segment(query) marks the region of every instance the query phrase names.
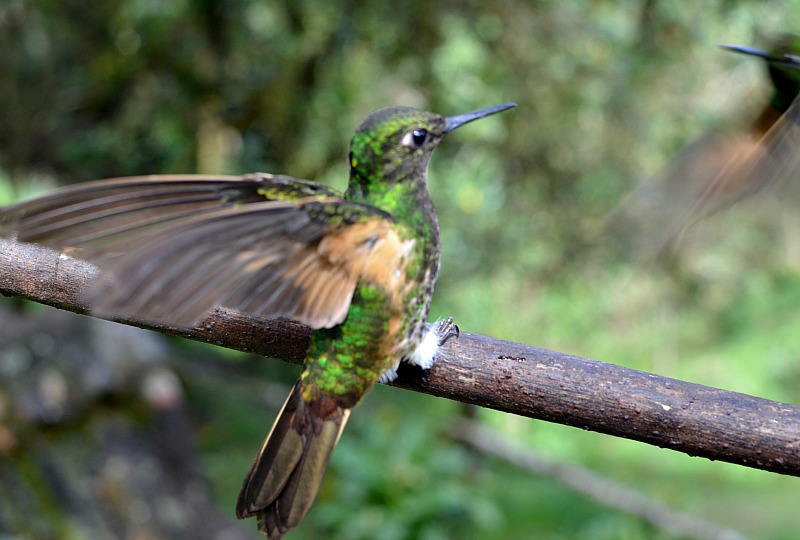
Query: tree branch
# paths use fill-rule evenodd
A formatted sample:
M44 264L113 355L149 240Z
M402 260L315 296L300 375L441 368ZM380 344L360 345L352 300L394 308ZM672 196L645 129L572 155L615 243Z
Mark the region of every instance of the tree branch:
M463 332L443 345L436 365L429 371L403 366L395 386L517 414L635 440L707 458L800 477L800 407L677 380L570 355ZM98 275L94 266L38 246L0 239L0 294L18 296L74 312L87 313L88 307L80 298L80 292ZM119 322L301 364L308 344L309 329L291 321L262 321L220 308L191 330L119 318Z

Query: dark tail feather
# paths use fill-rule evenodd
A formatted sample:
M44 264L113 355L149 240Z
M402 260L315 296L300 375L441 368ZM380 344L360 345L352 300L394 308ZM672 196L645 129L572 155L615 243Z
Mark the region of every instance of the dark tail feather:
M330 399L322 398L320 403L308 403L302 398L298 381L289 396L245 479L237 501L236 514L239 519L257 515L260 532L273 540L278 539L302 520L314 502L331 455L349 416L349 410L340 407Z

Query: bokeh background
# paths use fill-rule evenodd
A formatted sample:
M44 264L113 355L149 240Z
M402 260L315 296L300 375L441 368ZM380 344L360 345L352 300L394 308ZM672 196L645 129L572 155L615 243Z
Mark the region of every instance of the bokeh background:
M510 100L520 107L457 131L435 152L428 180L440 217L444 249L432 317L452 315L462 329L789 403L800 404L800 230L791 223L800 202L765 192L689 228L670 256L644 260L601 226L627 193L663 169L682 146L710 129L744 129L768 99L771 89L761 61L720 50L719 43L765 46L778 34L800 30L800 1L478 2L366 1L150 0L3 0L0 11L0 205L39 193L60 184L133 174L278 172L345 187L347 143L360 120L373 109L404 104L451 115ZM297 373L297 366L158 336L7 299L0 303L0 538L256 538L255 523L232 520L239 484ZM545 456L585 467L688 515L700 516L753 538L791 539L800 533L798 479L695 458L619 439L382 387L368 395L339 444L315 507L290 538L394 539L631 539L674 538L650 524L585 498L551 479L528 475L455 442L447 434L456 417L471 416Z

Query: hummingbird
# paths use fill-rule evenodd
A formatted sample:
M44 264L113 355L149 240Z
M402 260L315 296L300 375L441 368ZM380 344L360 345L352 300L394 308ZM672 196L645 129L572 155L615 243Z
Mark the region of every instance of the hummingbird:
M353 408L376 383L395 380L400 361L428 369L433 365L440 345L458 331L451 318L434 323L426 321L439 270L440 242L437 216L426 185L427 167L432 153L446 134L465 124L517 106L507 103L449 117L406 107L383 108L369 115L358 127L349 146L349 184L344 194L321 184L282 175L259 173L242 176L158 175L104 180L75 185L0 210L0 234L24 242L31 242L63 250L65 254L93 262L101 269L101 277L85 295L95 315L132 315L148 321L179 326L194 326L212 309L220 305L263 318L289 318L313 328L304 367L245 478L236 505L237 518L257 517L259 532L275 540L299 524L313 504L332 453Z
M789 183L800 169L800 154L795 150L800 112L797 97L800 92L800 37L789 35L777 39L769 51L734 45L720 45L723 49L764 59L773 89L772 95L759 114L746 128L737 132L708 132L682 148L665 169L633 190L606 219L603 226L644 259L649 259L676 249L681 236L690 226L757 193L766 187Z

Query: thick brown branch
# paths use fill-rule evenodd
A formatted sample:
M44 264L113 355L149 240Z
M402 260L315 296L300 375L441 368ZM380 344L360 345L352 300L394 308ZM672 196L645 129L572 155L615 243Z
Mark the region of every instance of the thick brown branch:
M415 368L402 368L396 386L491 408L635 440L699 456L800 477L800 407L690 383L570 355L463 332L443 346L437 365L427 373ZM78 294L97 274L92 266L41 247L0 239L0 292L81 313L88 311ZM308 329L291 321L260 321L220 308L194 329L185 330L125 319L120 322L297 363L301 362L308 342Z

